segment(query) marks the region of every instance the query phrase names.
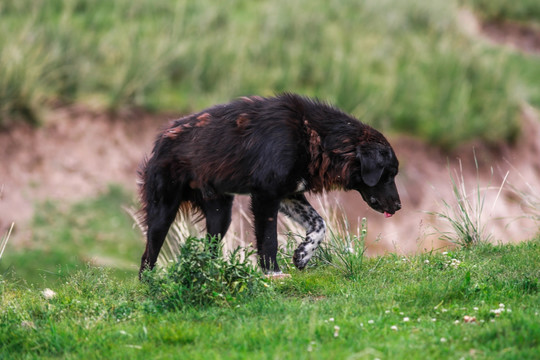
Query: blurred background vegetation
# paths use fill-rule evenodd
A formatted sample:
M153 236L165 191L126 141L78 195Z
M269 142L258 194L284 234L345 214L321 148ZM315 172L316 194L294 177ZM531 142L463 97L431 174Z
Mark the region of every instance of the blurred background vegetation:
M538 28L540 24L540 1L536 0L281 0L263 1L241 0L218 1L156 0L1 0L0 5L0 129L19 123L39 124L45 112L59 105L82 104L97 111L113 111L135 107L154 112L187 113L240 96L254 94L269 96L282 91L296 92L326 100L386 132L407 133L444 149L451 149L467 141L478 140L494 144L515 140L519 130L520 107L524 102L540 109L540 57L495 45L481 36L465 31L460 12L464 8L473 12L481 21L518 23ZM114 186L101 196L65 206L53 201L37 205L32 225L32 234L25 243L6 252L0 267L0 275L16 270L21 277L33 281L46 274L55 277L57 264L64 270L87 263L91 257L99 265L113 264L118 271L136 272L131 263L141 255L141 237L127 214L118 209L133 202L133 196Z
M506 1L502 0L424 0L254 1L245 0L217 1L124 0L110 1L80 0L3 0L0 7L0 127L20 121L38 122L43 109L59 103L85 103L95 108L110 110L134 106L153 111L189 112L242 95L256 94L268 96L285 90L326 99L366 122L389 131L409 133L445 148L476 138L489 142L512 141L518 132L518 110L521 100L540 104L538 59L497 49L464 33L459 26L458 10L465 6L490 19L504 18L527 21L540 19L540 3L535 0Z

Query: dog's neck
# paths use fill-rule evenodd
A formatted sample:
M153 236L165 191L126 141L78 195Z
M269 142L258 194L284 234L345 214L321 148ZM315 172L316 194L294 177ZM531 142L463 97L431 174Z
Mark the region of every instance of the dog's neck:
M356 147L352 140L348 139L344 139L340 148L325 148L322 144L331 143L335 141L325 141L326 136L332 136L332 134L320 135L316 130L312 128L307 120L303 120L307 131L310 157L308 169L310 177L307 184L311 192L318 193L324 191L328 191L342 189L346 188L350 170L354 163L356 155Z

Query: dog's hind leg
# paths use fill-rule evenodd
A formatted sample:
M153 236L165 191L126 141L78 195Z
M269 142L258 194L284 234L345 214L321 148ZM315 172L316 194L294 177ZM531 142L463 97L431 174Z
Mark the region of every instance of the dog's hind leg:
M231 221L232 206L234 198L234 195L223 195L209 199L201 200L200 207L206 219L206 225L207 235L215 241L218 241L224 237L230 225Z
M160 251L170 227L175 218L182 200L182 187L178 184L162 181L156 181L145 184L146 197L145 212L146 210L147 239L146 248L141 260L141 265L139 275L146 269L152 269L155 265Z
M294 252L293 261L295 265L298 269L303 269L311 258L317 248L323 240L325 236L326 226L323 219L309 203L303 194L295 194L281 201L280 211L298 223L307 230L305 239Z

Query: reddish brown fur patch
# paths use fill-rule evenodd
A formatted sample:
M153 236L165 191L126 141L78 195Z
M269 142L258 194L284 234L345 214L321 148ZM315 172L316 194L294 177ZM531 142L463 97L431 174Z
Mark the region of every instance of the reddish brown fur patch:
M389 144L384 137L383 137L377 132L373 129L369 127L365 127L363 132L359 140L360 140L360 144L371 143L378 143L387 146L389 146Z
M197 127L200 127L205 126L209 122L211 118L211 114L209 113L205 113L200 115L197 117L198 122L194 125Z
M237 119L236 123L237 123L238 128L242 129L246 127L249 123L250 120L249 119L247 114L246 113L242 113Z
M253 103L255 101L260 101L265 100L262 97L258 96L248 96L250 97L243 96L245 97L241 97L240 99L246 102Z
M165 131L162 136L164 138L168 138L173 139L177 137L177 135L184 129L180 126L172 128L171 128Z
M326 151L321 148L321 139L319 135L314 129L310 128L308 121L306 119L304 123L309 136L309 149L311 156L311 161L309 167L309 172L312 176L311 191L317 193L326 190L328 191L343 187L350 175L351 167L355 160L356 156L355 146L347 138L342 142L348 145L338 149L334 149Z

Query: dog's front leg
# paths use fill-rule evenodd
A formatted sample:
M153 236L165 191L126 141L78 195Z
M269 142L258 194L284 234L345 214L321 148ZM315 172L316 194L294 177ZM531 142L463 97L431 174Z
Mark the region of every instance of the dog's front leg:
M280 200L271 197L252 194L252 211L254 216L255 232L260 265L263 271L267 274L277 274L281 273L276 259L278 247L277 234L277 217L280 204Z
M280 211L298 223L306 229L306 234L305 241L302 242L295 251L293 257L293 262L298 269L303 269L314 254L315 251L324 239L326 228L325 222L322 218L307 200L304 194L295 194L283 200L281 204Z

